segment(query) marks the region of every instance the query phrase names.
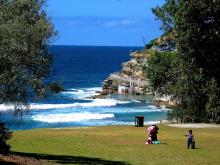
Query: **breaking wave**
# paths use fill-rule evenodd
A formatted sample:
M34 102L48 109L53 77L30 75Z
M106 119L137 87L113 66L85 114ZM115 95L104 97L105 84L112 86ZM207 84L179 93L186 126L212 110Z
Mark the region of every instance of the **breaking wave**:
M69 97L73 99L87 99L88 97L98 95L97 92L97 91L101 91L102 88L100 87L93 87L91 88L72 89L69 89L61 93L61 95Z
M109 118L113 118L114 116L114 114L106 114L90 113L73 113L71 114L55 114L41 115L37 115L32 117L33 120L38 121L50 123L54 123L69 122L77 122L82 121L104 119Z
M78 107L86 108L91 107L106 107L115 106L119 104L126 104L130 102L126 101L122 101L113 99L95 99L90 102L86 103L79 103L61 104L30 104L30 109L34 110L38 110L55 109L71 108ZM0 107L0 111L3 111L7 109L9 110L14 108L13 107L12 105L2 105L1 103Z

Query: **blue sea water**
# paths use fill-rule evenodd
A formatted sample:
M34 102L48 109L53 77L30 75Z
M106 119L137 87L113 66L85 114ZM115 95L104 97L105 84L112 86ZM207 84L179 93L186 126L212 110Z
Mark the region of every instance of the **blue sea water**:
M49 97L45 100L39 101L32 101L30 104L31 113L24 114L22 123L19 118L14 118L12 113L9 109L11 108L4 105L0 105L0 121L4 121L7 125L9 127L14 130L40 128L47 128L75 126L89 126L112 125L117 125L134 124L135 115L140 115L145 117L145 123L151 123L166 119L166 109L156 107L147 101L148 100L141 101L132 97L122 97L116 96L105 99L90 99L87 97L95 95L97 91L101 90L103 82L111 73L120 71L122 62L127 62L130 58L129 54L133 50L137 50L142 49L137 47L106 47L84 46L51 46L50 50L54 57L53 70L49 80L55 81L55 80L61 83L66 90L63 92Z

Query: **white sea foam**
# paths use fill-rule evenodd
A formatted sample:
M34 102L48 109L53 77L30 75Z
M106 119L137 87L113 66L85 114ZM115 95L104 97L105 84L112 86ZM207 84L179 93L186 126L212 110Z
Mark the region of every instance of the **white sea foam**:
M10 104L0 104L0 112L9 111L13 111L14 109L14 105ZM26 107L24 106L20 106L20 108L26 109Z
M148 105L147 108L150 109L157 109L155 108L160 109L162 108L158 107L154 106L156 105Z
M119 109L113 108L115 109L111 109L107 112L118 113L143 113L158 112L164 112L168 110L166 109L156 109L158 108L152 109L144 108L140 109L130 108Z
M74 99L86 99L86 98L91 96L98 95L97 92L97 91L101 91L102 88L100 87L91 87L93 88L89 88L73 89L68 89L68 90L61 93L63 95L67 95L73 98Z
M93 107L105 107L116 106L118 104L125 104L130 103L126 101L122 101L113 99L95 99L90 102L86 103L80 103L62 104L30 104L30 109L34 110L38 110L54 109L69 108L80 107L84 108ZM11 105L5 105L1 104L0 107L0 111L4 111L6 110L13 109L13 106Z
M136 100L132 100L132 102L139 103L141 103L141 101Z
M56 114L40 115L33 116L32 119L36 121L47 122L49 123L72 122L86 121L90 120L112 118L114 117L114 114L107 114L91 113L74 113L70 114Z

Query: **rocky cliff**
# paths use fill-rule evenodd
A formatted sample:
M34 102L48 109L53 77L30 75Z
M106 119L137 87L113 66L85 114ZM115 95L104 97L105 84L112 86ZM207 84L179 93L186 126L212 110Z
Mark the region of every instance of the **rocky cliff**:
M147 47L140 51L136 51L131 53L130 55L131 57L130 61L122 63L122 70L118 72L113 73L108 77L106 79L103 84L103 88L102 91L98 92L100 94L92 98L103 98L113 94L120 94L145 95L153 95L154 97L154 103L159 106L166 105L164 106L169 106L169 107L175 104L175 103L171 101L169 97L161 97L152 90L149 84L149 80L146 76L144 69L145 69L147 65L147 61L152 54L156 51L175 51L175 46L172 41L172 37L174 36L169 34L171 37L166 36L156 39L151 43L150 47Z
M128 94L126 93L133 94L147 94L150 92L149 87L149 83L144 73L143 69L143 65L145 65L147 61L147 56L149 55L143 52L134 52L132 53L131 54L131 60L122 64L122 70L119 72L113 73L104 81L103 90L103 94Z

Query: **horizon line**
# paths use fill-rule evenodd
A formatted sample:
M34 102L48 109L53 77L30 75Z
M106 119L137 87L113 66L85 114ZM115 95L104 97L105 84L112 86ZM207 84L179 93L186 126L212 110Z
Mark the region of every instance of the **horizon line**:
M50 44L47 46L78 46L87 47L85 46L92 47L136 47L143 48L146 46L131 45L133 46L129 45L78 45L64 44Z

